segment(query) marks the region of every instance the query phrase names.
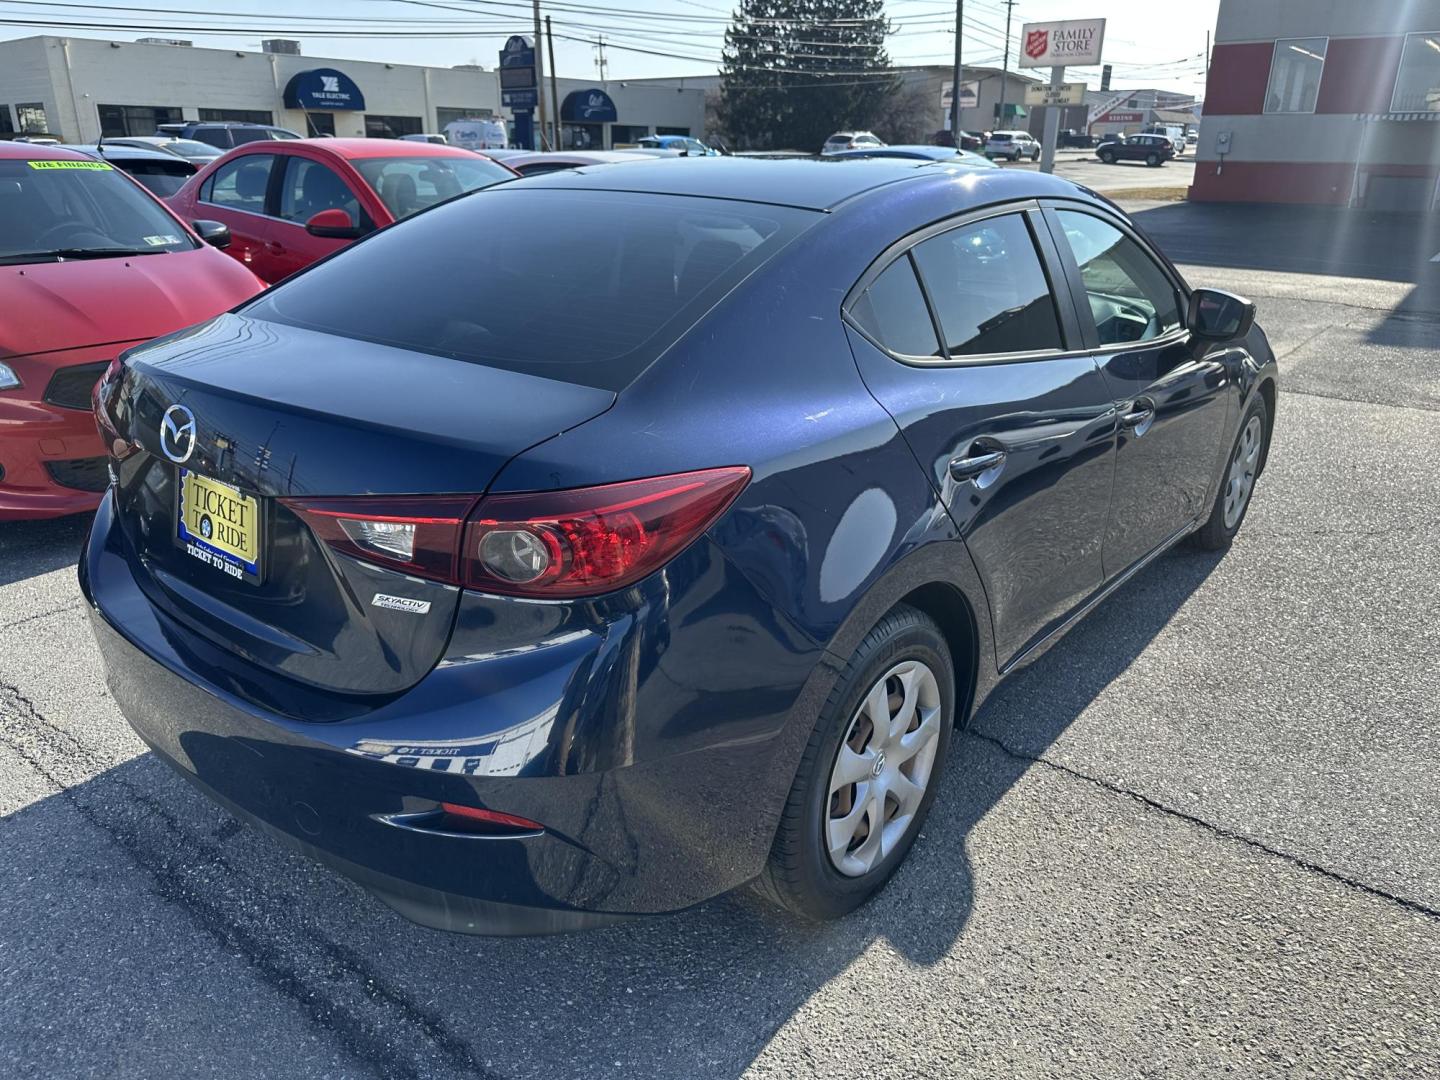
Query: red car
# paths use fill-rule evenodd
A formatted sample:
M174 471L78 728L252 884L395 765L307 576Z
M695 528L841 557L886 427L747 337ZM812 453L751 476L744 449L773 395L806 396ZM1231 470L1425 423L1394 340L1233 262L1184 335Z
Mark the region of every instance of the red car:
M375 138L329 138L325 139L256 142L237 147L196 174L168 200L183 218L201 217L225 222L233 239L229 253L272 284L374 230L449 198L516 177L518 173L497 162L460 147Z
M0 141L0 521L55 517L94 509L107 483L106 457L91 410L92 389L111 360L130 346L210 318L257 294L264 283L218 251L227 242L224 226L212 221L183 222L135 181L105 161L52 146Z

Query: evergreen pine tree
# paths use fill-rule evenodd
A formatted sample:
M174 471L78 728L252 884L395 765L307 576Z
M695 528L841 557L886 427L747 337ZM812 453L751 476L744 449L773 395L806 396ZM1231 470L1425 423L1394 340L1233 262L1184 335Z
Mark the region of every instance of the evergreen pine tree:
M884 41L889 27L882 0L741 0L726 34L722 68L722 115L731 135L741 144L776 149L815 150L835 130L868 126L896 87Z

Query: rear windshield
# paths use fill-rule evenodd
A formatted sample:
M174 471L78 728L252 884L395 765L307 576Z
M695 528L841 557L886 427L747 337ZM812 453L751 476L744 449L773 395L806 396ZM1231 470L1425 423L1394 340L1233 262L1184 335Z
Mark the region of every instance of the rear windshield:
M791 208L665 195L501 185L452 202L382 232L262 295L243 312L250 317L615 391L619 391L732 287L819 216Z
M4 160L0 162L0 263L53 260L55 252L159 252L189 250L197 245L159 205L106 162ZM183 170L190 167L178 160L174 164Z
M474 155L465 157L434 156L390 157L355 160L351 162L397 220L456 196L514 178L514 172L486 158Z
M150 191L160 197L165 198L176 193L196 170L194 165L184 161L135 160L122 162L119 166Z

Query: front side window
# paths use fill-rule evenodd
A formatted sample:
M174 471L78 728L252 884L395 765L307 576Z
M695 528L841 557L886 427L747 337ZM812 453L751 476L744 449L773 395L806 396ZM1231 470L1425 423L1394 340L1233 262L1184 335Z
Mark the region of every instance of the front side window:
M353 165L379 197L396 220L459 195L514 178L511 171L487 158L475 155L468 157L390 157L351 161Z
M821 215L793 208L664 195L539 188L508 184L442 205L399 228L377 232L345 253L273 288L242 310L249 317L618 392L732 288Z
M1440 112L1440 31L1407 35L1404 46L1392 101L1392 112Z
M1085 213L1063 210L1056 212L1066 240L1078 264L1101 346L1118 345L1154 339L1177 329L1181 324L1177 293L1165 271L1132 239L1105 221Z
M247 154L220 166L205 185L202 195L206 201L218 206L260 214L265 213L266 194L275 158L269 154Z
M358 198L342 178L324 164L298 156L289 156L280 195L279 218L302 225L323 210L342 209L354 224L361 224L363 212Z
M960 227L922 241L912 252L939 322L948 354L954 357L1058 350L1063 346L1053 297L1026 222L1021 214L1007 214Z
M1265 113L1311 113L1315 110L1328 44L1328 38L1279 39L1275 45L1264 109Z
M934 328L909 255L903 255L883 271L852 306L850 315L870 336L893 352L913 357L935 357L939 355Z
M35 161L4 160L0 162L0 264L53 261L58 257L71 258L157 253L192 250L197 245L162 207L120 174L111 164L92 160Z

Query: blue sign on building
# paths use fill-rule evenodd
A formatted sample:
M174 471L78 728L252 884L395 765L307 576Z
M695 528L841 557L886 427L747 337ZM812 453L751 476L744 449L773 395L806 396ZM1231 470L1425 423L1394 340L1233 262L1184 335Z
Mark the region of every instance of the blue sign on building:
M364 96L350 77L335 69L322 68L302 71L293 76L286 85L283 96L284 107L292 109L330 111L337 110L363 111L366 107Z
M534 88L527 89L511 90L502 91L502 105L513 110L534 110L538 104L538 90Z
M604 90L596 88L573 91L565 97L560 107L561 121L573 123L613 123L617 121L617 111L614 102Z

